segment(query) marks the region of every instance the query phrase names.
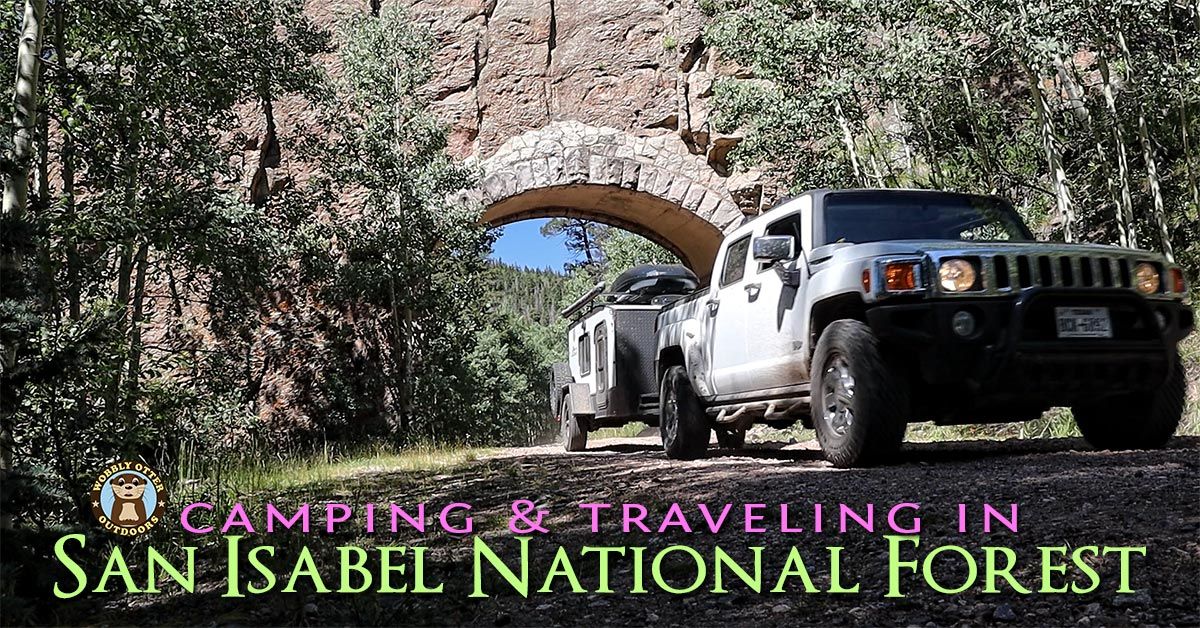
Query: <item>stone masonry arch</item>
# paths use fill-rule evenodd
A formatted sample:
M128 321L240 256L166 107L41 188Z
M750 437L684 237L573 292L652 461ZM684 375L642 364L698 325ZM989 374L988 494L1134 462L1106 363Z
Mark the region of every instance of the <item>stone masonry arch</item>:
M578 217L617 226L642 235L672 251L706 282L724 232L741 225L745 215L704 157L685 152L676 138L668 136L640 137L608 127L592 127L576 121L556 122L510 139L491 157L482 162L483 179L480 189L484 210L481 221L498 226L525 219L543 217Z

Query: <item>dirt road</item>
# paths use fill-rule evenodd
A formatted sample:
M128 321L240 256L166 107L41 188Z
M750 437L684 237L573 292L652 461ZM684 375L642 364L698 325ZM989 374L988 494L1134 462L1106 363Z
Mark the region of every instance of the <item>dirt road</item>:
M558 546L566 547L586 593L570 593L567 578L556 579L555 592L518 596L495 574L482 579L489 598L472 598L472 539L445 533L364 535L350 531L322 538L282 539L278 534L263 541L281 546L314 545L323 571L335 571L334 544L421 544L429 547L425 578L446 584L442 595L380 594L272 594L241 599L222 598L224 582L213 583L193 595L139 596L111 601L97 621L116 623L196 620L200 608L207 624L337 623L525 625L578 624L686 625L763 624L956 626L981 624L1110 626L1130 624L1197 625L1200 618L1200 438L1186 436L1162 452L1093 452L1076 439L908 445L898 465L862 470L835 470L822 461L813 444L763 444L742 452L715 451L706 460L684 463L665 460L654 437L592 442L587 453L567 455L556 447L510 449L451 471L397 474L375 473L271 497L271 502L428 503L432 512L453 501L472 503L476 530L505 559L515 564L519 546L505 527L512 500L529 499L550 513L543 523L550 531L531 540L533 589L540 587ZM902 575L903 598L887 598L887 508L902 502L920 503L921 549L906 549L905 558L921 558L929 548L949 544L965 546L978 559L977 583L958 596L931 591L918 572ZM1043 584L1041 547L1145 546L1147 555L1131 557L1129 594L1118 593L1119 557L1084 557L1101 580L1093 592L1019 595L1001 580L998 593L984 593L982 546L1008 546L1016 555L1013 579L1036 592ZM650 561L659 550L674 544L690 545L709 560L707 580L696 593L671 596L652 584ZM600 532L592 533L580 502L642 503L649 510L644 522L656 528L672 503L679 503L695 530L690 534L675 527L662 534L622 533L619 511L600 520ZM615 594L594 593L599 578L595 557L585 560L577 551L584 546L645 546L645 594L629 594L635 562L613 555L610 576ZM764 592L755 594L726 569L726 593L712 594L712 547L716 544L747 565L754 545L763 547ZM1019 532L981 533L976 517L983 502L1008 515L1008 504L1019 504ZM796 546L819 593L805 593L800 578L791 578L784 593L771 593L791 547ZM862 514L867 504L875 504L875 534L851 524L848 533L836 534L838 504L846 504ZM950 551L936 561L935 576L946 587L955 587L969 576L966 562ZM842 546L840 581L859 583L859 593L826 594L831 584L828 546ZM685 554L663 561L664 579L683 588L697 569ZM702 501L715 509L733 503L726 528L713 535L695 505ZM762 534L743 532L743 504L765 504ZM789 504L801 533L781 533L779 504ZM956 531L957 504L968 504L972 529L963 535ZM811 531L814 503L824 504L824 532ZM1064 581L1086 586L1088 579L1072 568ZM214 558L211 572L225 568Z

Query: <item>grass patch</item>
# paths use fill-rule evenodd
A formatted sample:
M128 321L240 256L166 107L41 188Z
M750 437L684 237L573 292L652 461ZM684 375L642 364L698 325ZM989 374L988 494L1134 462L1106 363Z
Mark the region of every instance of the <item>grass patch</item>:
M939 442L973 440L997 440L1076 437L1080 436L1069 410L1064 408L1055 408L1043 414L1040 418L1026 422L995 424L942 426L927 422L911 424L906 433L905 442Z
M1200 435L1200 332L1194 332L1179 345L1181 360L1185 368L1187 384L1187 397L1185 403L1184 412L1179 429L1177 433L1183 435Z
M620 427L606 428L602 428L589 435L590 438L600 439L603 438L631 438L636 436L649 427L648 424L641 422L633 422Z
M278 492L307 485L335 483L351 480L368 475L412 471L424 471L456 468L476 461L490 453L492 449L422 445L398 450L383 444L341 453L326 451L305 455L266 457L232 464L224 468L208 469L184 483L207 485L222 492L240 495L261 492Z

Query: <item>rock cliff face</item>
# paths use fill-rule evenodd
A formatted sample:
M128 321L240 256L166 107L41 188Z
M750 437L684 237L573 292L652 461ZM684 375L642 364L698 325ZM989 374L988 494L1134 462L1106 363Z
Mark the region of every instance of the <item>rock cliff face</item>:
M623 144L652 141L661 161L679 163L692 179L702 180L708 188L721 191L709 200L749 215L759 212L764 201L761 182L752 174L730 175L726 155L739 140L738 136L717 134L710 126L708 97L720 59L702 40L704 17L693 0L406 0L411 18L429 26L438 42L434 61L436 76L429 86L437 110L451 128L450 148L456 157L477 160L484 164L521 135L574 122L624 136ZM309 0L305 10L320 24L332 28L339 15L352 11L367 11L380 0ZM279 102L273 111L282 136L290 123L298 125L312 122L302 102ZM273 181L304 179L303 168L288 165L286 157L268 176ZM719 219L704 217L724 230L738 223L726 211ZM258 157L248 152L245 164L258 163Z
M440 46L435 65L439 74L431 87L440 109L454 128L453 146L457 156L490 156L508 139L556 121L575 120L595 127L610 127L638 136L678 134L681 146L693 154L711 157L716 169L725 167L708 124L707 98L711 89L713 57L700 40L704 18L692 0L618 0L600 3L594 0L418 0L409 6L413 18L430 24Z

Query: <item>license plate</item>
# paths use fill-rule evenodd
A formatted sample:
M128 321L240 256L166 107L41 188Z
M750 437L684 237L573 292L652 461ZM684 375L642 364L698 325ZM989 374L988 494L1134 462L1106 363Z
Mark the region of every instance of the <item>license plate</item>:
M1108 308L1060 307L1055 308L1058 338L1112 338L1112 333L1111 321Z

